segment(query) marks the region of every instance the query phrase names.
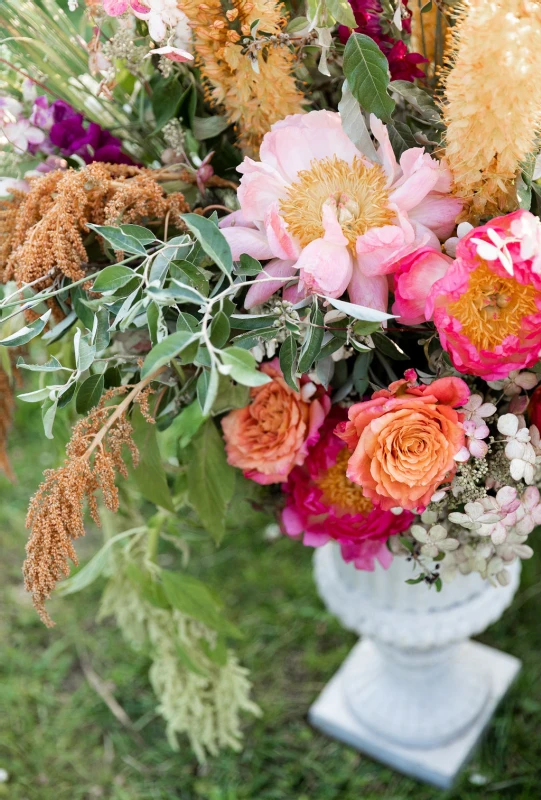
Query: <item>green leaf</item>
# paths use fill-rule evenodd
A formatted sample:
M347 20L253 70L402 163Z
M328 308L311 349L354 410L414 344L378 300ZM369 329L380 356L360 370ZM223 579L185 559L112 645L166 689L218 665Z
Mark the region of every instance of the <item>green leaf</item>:
M176 457L177 453L177 445L182 449L188 445L203 423L205 419L202 413L199 402L195 400L191 404L184 408L167 429L159 434L159 438L165 457L168 458Z
M396 158L399 160L402 154L407 150L411 148L415 148L419 146L410 128L405 122L395 121L387 124L387 129L393 150Z
M231 251L229 244L215 223L208 219L196 214L186 214L181 216L188 228L194 235L206 254L210 256L221 270L227 275L231 275L233 267L233 263Z
M345 339L339 338L333 336L322 348L319 355L319 359L326 359L338 350L345 344Z
M18 347L27 343L37 336L42 332L46 325L52 312L51 312L50 308L47 312L36 320L0 341L0 345L8 347Z
M223 617L215 597L205 585L198 579L185 573L180 573L162 569L161 576L166 595L172 607L192 618L201 622L208 627L226 635L242 638L240 631Z
M47 363L43 364L26 364L22 356L20 356L17 361L16 365L18 369L25 369L30 371L43 372L52 372L64 369L59 361L52 355Z
M46 401L42 408L42 418L45 436L49 439L54 439L52 432L58 406L58 401L57 399L53 401Z
M414 549L414 545L409 538L403 536L399 536L399 540L402 545L406 549L410 552L413 553Z
M410 585L415 585L420 583L424 581L426 575L422 574L417 577L418 578L407 579L405 582Z
M85 414L98 404L104 389L104 377L101 373L100 375L91 375L81 384L78 390L76 400L76 411L80 414Z
M223 366L219 369L223 374L228 375L240 384L251 387L255 387L263 385L267 383L271 380L269 376L257 369L257 363L252 354L241 348L233 346L225 349L219 353Z
M290 20L286 28L286 32L290 34L298 32L304 30L309 24L309 20L304 16L300 16Z
M349 87L348 81L344 80L342 87L342 97L338 105L342 126L346 134L356 147L362 153L375 163L380 163L380 159L373 143L367 127L364 115L357 100L353 95Z
M62 337L77 321L77 317L74 311L72 311L60 322L42 336L41 341L48 344L54 343Z
M200 324L197 318L190 314L182 311L180 311L177 319L176 328L178 330L197 332Z
M249 350L259 344L260 342L276 338L277 329L274 327L268 327L246 332L237 336L232 339L232 344L243 348L244 349Z
M133 270L128 267L121 265L112 265L102 270L94 282L92 291L101 293L106 292L113 292L129 283L136 276Z
M381 351L385 355L391 358L391 359L404 361L410 360L408 355L392 340L387 336L381 333L373 333L372 338L373 342L377 349Z
M216 348L220 349L226 344L229 338L231 329L229 319L223 311L219 311L212 321L210 332L210 338L212 343Z
M352 374L354 387L358 394L362 396L368 387L368 368L372 359L372 351L361 353L356 357Z
M94 315L90 308L83 302L88 299L86 293L81 286L76 286L70 291L73 309L76 311L77 316L88 329L91 330L93 325Z
M334 19L338 23L352 29L357 28L357 23L350 4L349 4L348 0L326 0L327 9Z
M176 75L168 80L159 80L153 90L151 100L152 108L156 123L156 129L159 130L171 119L177 116L178 111L186 93L179 81Z
M93 230L108 242L112 246L114 250L120 250L132 254L146 256L146 250L139 240L133 236L128 235L124 233L121 228L112 226L104 226L87 223L87 227Z
M293 390L298 391L299 389L298 381L296 377L297 342L292 334L288 334L280 349L279 358L280 367L285 381Z
M139 451L140 457L138 466L130 470L141 494L152 503L174 513L174 508L158 445L155 425L147 422L137 406L130 417L133 428L133 438Z
M107 308L101 308L96 312L97 322L95 341L96 352L101 352L107 348L110 342L109 323L109 312Z
M224 443L213 421L209 419L200 428L190 443L188 479L188 492L189 500L204 526L218 543L225 533L225 513L234 493L235 471L227 462Z
M158 239L151 230L142 226L133 224L124 224L120 226L120 229L124 234L137 239L142 245L154 243Z
M74 396L76 392L77 386L77 382L72 382L67 388L63 390L59 393L58 404L58 408L61 409L65 407L70 403Z
M353 33L349 38L345 47L343 64L344 74L353 95L365 111L373 113L382 120L389 120L396 104L387 91L390 80L389 68L387 59L378 46L371 38L363 34Z
M163 585L146 571L142 569L135 563L129 563L126 567L126 573L130 581L145 600L155 607L170 610L171 606L165 592Z
M390 89L397 93L407 101L425 120L434 124L440 124L442 121L439 109L431 95L424 90L409 81L396 80L390 83Z
M246 254L242 254L240 257L240 261L236 268L237 275L256 276L261 272L262 266L259 261Z
M203 271L188 261L184 260L172 262L170 271L171 277L180 283L192 287L205 297L207 297L209 292L209 282Z
M102 575L108 564L109 556L112 547L119 541L140 531L140 528L124 531L107 540L100 550L82 567L75 572L72 576L58 584L55 590L55 594L63 596L73 594L86 588Z
M255 330L269 327L277 319L276 315L265 314L261 315L241 314L242 315L234 314L229 318L233 329L244 330Z
M204 369L198 379L196 388L198 401L204 417L208 417L212 409L217 396L219 384L219 375L217 369L213 368L209 369Z
M381 329L381 323L377 322L372 322L363 320L359 320L353 324L353 331L356 335L361 336L366 336L378 331Z
M193 122L192 129L193 133L197 140L201 141L215 137L219 135L231 125L227 118L221 116L199 117L195 116Z
M320 353L322 343L324 334L324 328L323 315L317 303L317 300L315 300L310 313L310 325L307 330L303 344L300 351L297 371L302 374L308 372Z
M234 383L226 376L220 376L218 392L217 397L212 408L213 415L218 415L234 409L242 408L248 405L249 401L249 387Z
M90 344L90 336L82 336L80 330L76 330L74 338L74 345L76 367L79 372L85 372L93 363L96 352L95 347Z
M381 311L340 300L328 297L324 298L334 307L351 317L361 320L373 322L381 322L390 319L397 318L394 316Z
M167 364L194 340L194 335L186 331L177 331L164 339L152 348L152 349L145 358L141 372L141 377L144 378L161 367Z

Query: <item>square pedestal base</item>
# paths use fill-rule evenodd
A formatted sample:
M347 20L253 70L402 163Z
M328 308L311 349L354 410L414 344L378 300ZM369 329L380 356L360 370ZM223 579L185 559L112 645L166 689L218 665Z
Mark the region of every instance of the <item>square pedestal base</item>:
M344 667L349 660L362 658L363 648L369 644L362 641L357 644L341 667L309 710L309 721L324 733L343 742L407 775L445 789L451 786L471 754L501 699L520 670L521 663L518 659L477 642L469 641L463 646L466 655L480 659L492 675L492 694L484 710L466 733L444 746L431 749L410 748L392 743L372 732L355 718L348 707L342 685Z

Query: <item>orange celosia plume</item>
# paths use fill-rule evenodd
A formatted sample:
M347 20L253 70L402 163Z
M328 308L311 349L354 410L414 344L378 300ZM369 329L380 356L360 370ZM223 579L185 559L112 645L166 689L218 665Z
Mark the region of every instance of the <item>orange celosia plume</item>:
M227 119L239 128L239 145L248 153L256 152L263 137L273 123L290 114L302 112L304 97L296 86L293 71L294 54L286 47L269 47L267 60L259 58L259 75L254 71L249 57L242 54L240 44L243 35L249 35L251 25L259 19L258 29L272 35L280 34L286 23L281 4L271 0L233 0L232 9L225 12L219 0L183 0L181 6L188 17L194 31L195 45L199 65L206 83L207 97L213 104L224 107Z

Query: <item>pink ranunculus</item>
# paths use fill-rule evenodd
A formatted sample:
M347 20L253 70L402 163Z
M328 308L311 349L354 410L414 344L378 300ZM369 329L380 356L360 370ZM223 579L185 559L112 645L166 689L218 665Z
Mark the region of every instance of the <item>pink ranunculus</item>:
M492 220L488 223L473 229L457 242L456 259L443 278L432 286L425 309L427 318L432 317L439 333L441 342L457 370L493 381L505 378L511 371L532 366L538 360L541 344L541 221L525 209Z
M277 358L260 366L260 370L271 377L271 381L261 386L251 389L251 402L246 407L233 410L221 420L225 440L228 463L243 470L246 477L264 485L284 482L295 466L303 464L309 449L318 440L320 429L330 409L330 398L323 388L311 383L307 376L303 376L299 390L295 391L284 381Z
M351 451L347 469L347 478L362 487L363 494L385 511L397 507L419 511L424 509L437 489L452 478L456 468L455 457L465 445L465 435L462 423L464 414L454 409L465 404L469 396L469 388L462 379L451 377L438 379L427 385L415 385L411 371L407 371L405 379L392 383L387 390L376 391L370 400L355 404L349 408L348 421L337 426L337 435L345 441Z
M314 111L309 113L289 116L274 125L264 138L260 150L260 162L247 157L239 167L242 177L238 193L241 209L219 223L237 261L244 252L259 260L272 260L280 282L271 281L263 272L250 289L244 305L249 308L261 303L297 276L301 293L316 293L338 298L347 290L353 302L386 311L388 292L387 275L394 272L398 261L421 247L439 248L439 236L450 236L462 201L450 196L451 176L446 167L419 148L408 149L397 162L384 124L372 115L371 129L379 143L378 162L373 161L357 149L343 130L340 114L329 111ZM287 267L282 273L276 265L277 261L286 262Z
M340 545L342 556L346 562L353 562L356 568L373 571L377 559L385 569L391 564L392 556L386 545L388 537L404 532L413 522L413 515L406 511L399 515L373 507L372 503L364 496L361 489L347 478L346 470L349 453L343 442L333 432L335 425L345 418L345 411L336 408L324 423L320 439L311 449L302 467L295 467L284 487L287 499L282 515L282 527L288 535L295 538L302 536L304 545L317 547L331 540L337 541Z
M449 266L453 263L452 259L442 253L430 247L424 247L405 257L399 261L394 276L395 301L393 307L393 313L399 317L401 323L408 325L416 325L426 321L425 312L426 299L433 284L445 276Z

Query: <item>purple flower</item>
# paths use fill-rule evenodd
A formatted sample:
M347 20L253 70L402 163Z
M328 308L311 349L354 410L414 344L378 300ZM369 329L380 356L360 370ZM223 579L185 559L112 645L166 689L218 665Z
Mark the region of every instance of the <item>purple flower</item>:
M85 128L83 115L77 112L62 100L57 100L52 104L53 116L53 123L50 130L50 140L54 146L58 148L63 156L79 155L87 164L98 161L121 164L134 164L133 160L129 156L122 152L122 142L96 123L92 122Z

